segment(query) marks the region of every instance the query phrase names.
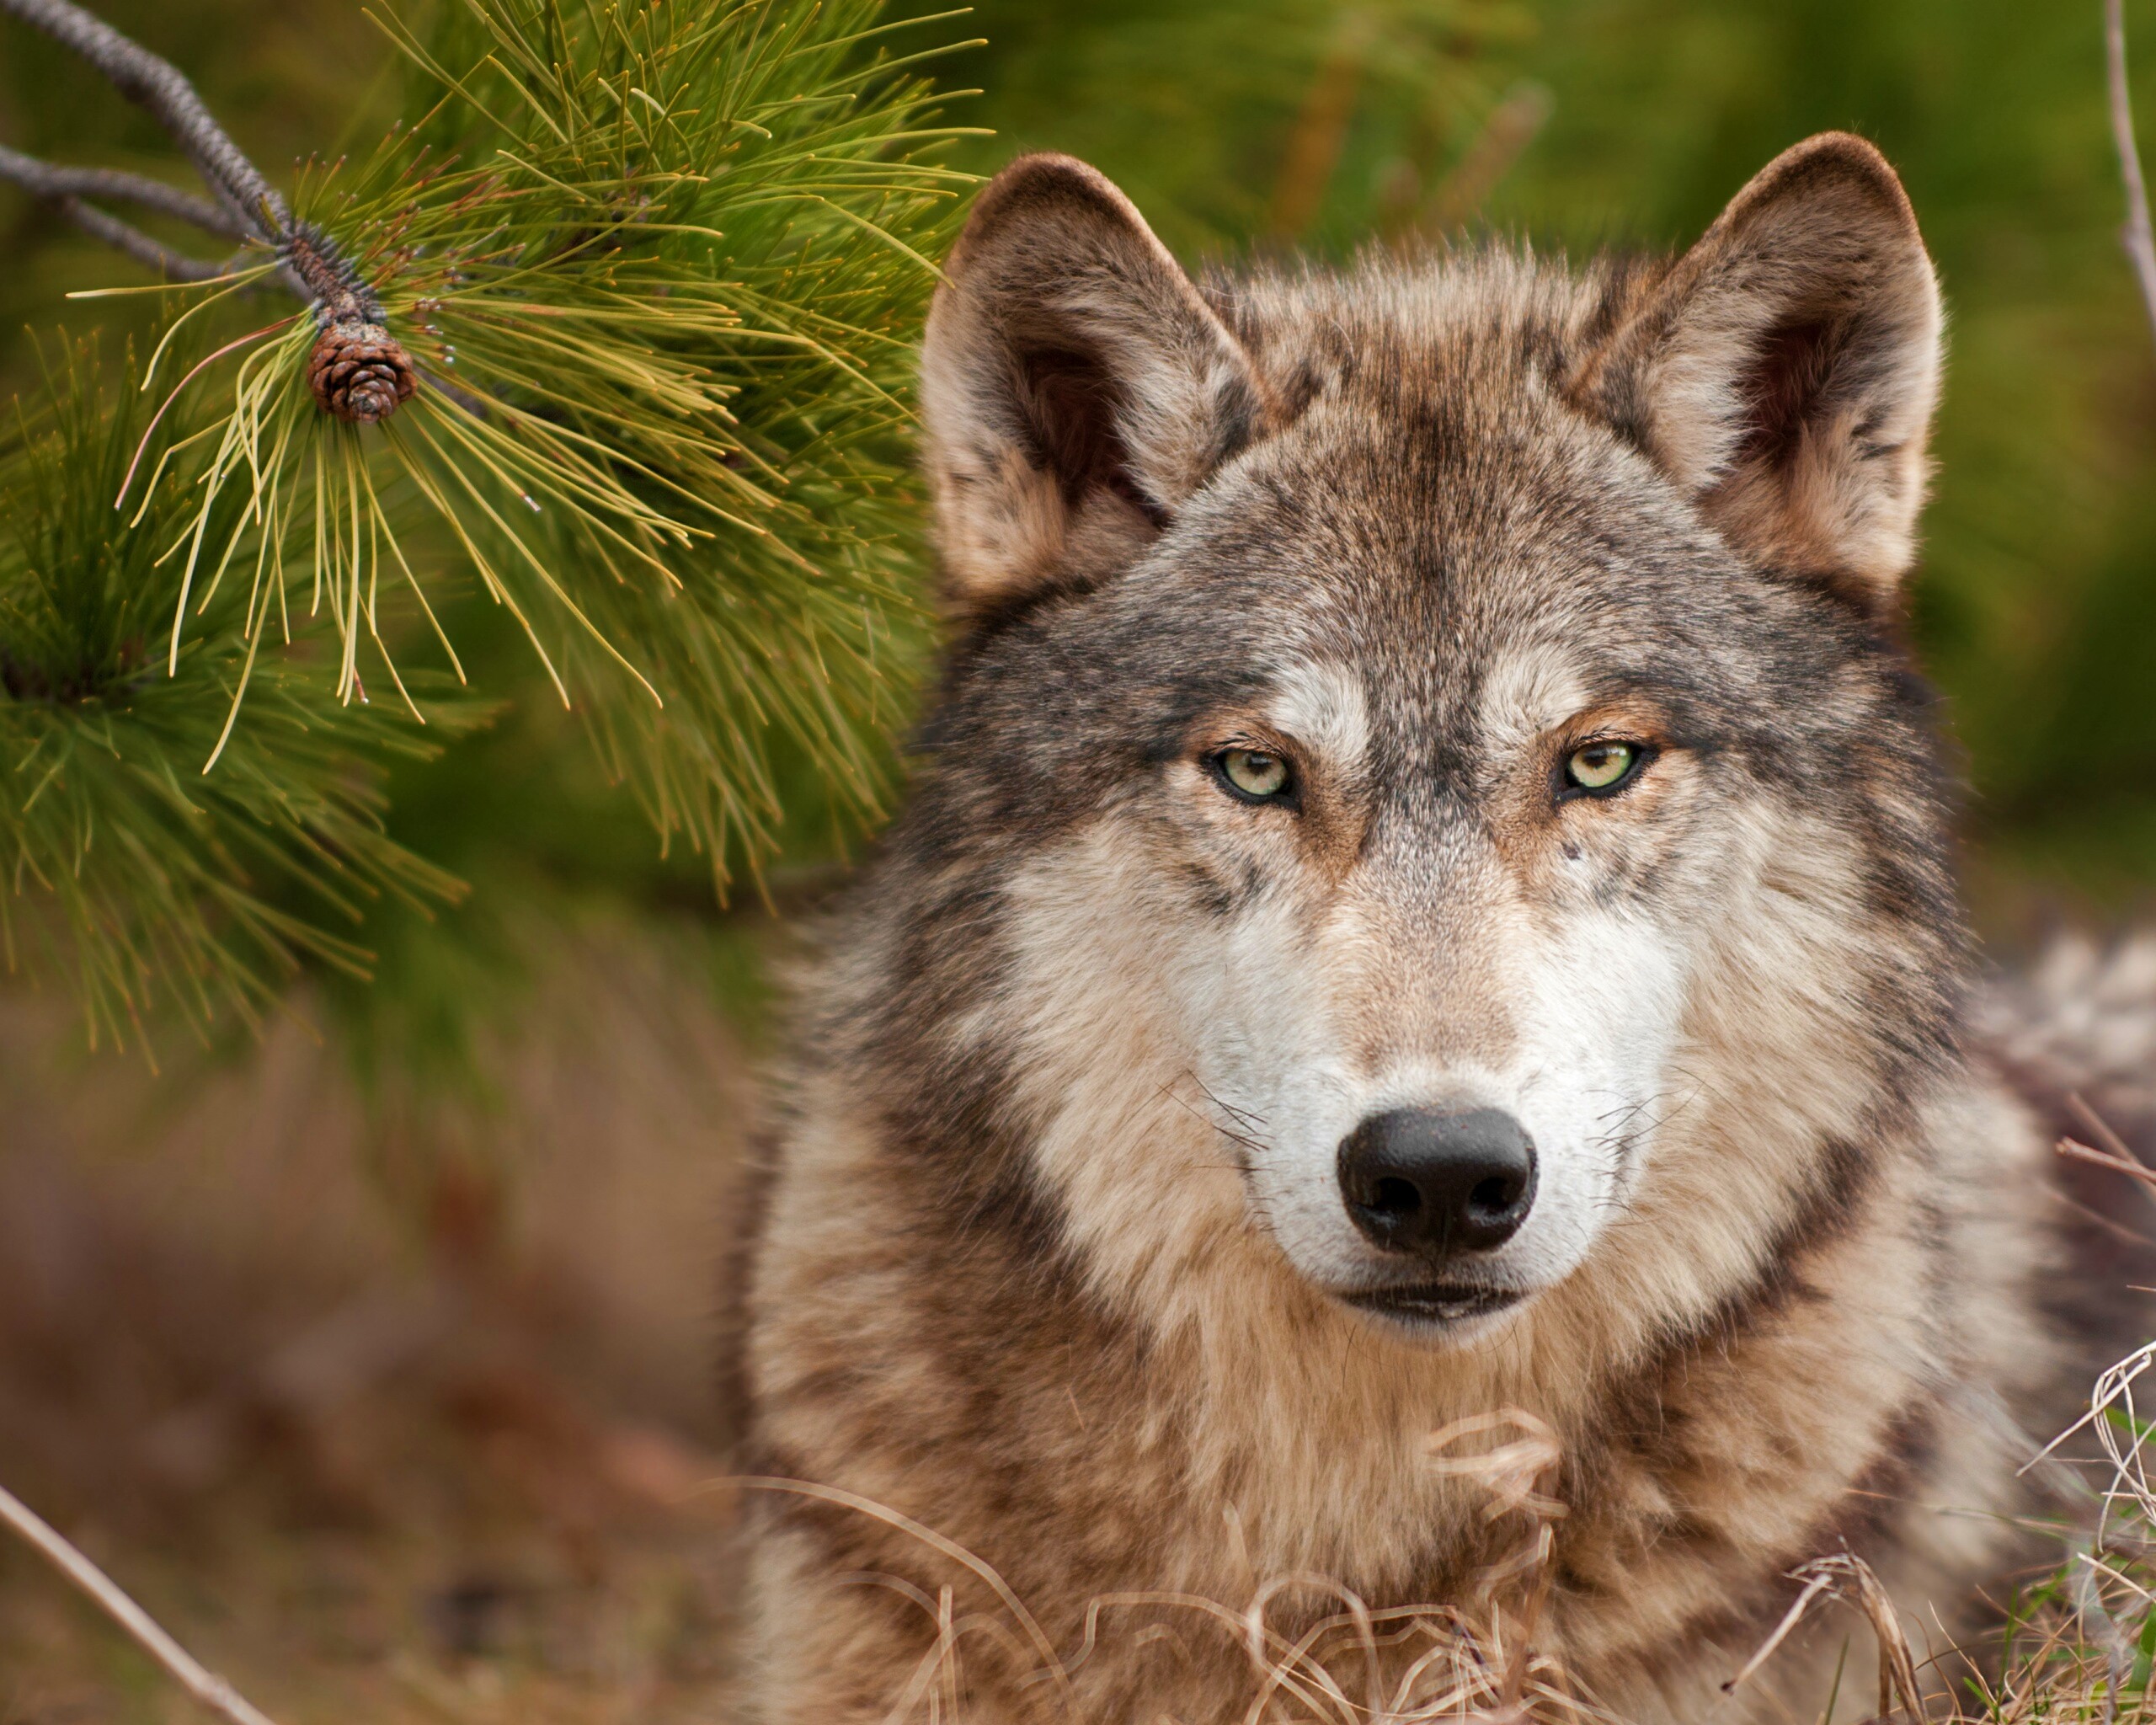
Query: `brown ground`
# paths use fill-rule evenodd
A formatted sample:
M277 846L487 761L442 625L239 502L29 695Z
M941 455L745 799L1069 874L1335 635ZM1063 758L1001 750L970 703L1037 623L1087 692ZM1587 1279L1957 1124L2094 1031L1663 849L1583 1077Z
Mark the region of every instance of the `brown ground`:
M0 994L0 1479L74 1539L201 1658L280 1722L724 1720L731 1503L719 1476L710 1312L750 1095L739 1043L675 944L616 933L576 937L541 963L525 1036L493 1058L509 1101L495 1113L429 1111L394 1128L369 1118L341 1061L295 1024L278 1027L251 1055L155 1077L125 1058L78 1059L56 1007ZM189 1701L38 1558L0 1530L0 1725L200 1719Z

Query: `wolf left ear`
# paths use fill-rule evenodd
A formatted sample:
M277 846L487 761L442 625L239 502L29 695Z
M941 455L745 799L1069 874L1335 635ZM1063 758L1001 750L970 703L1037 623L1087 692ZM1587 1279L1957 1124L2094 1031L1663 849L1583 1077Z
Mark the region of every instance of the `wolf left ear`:
M983 191L947 264L930 312L921 364L921 410L937 537L951 600L961 612L979 613L1047 586L1078 585L1128 563L1217 467L1256 434L1262 395L1249 357L1125 196L1097 170L1065 156L1033 155L1012 163Z
M1892 168L1871 144L1849 134L1827 133L1785 151L1745 187L1700 242L1652 288L1576 384L1577 395L1635 439L1735 545L1769 565L1825 578L1876 603L1888 597L1913 558L1913 531L1929 474L1924 447L1939 386L1942 319L1937 285L1908 198Z

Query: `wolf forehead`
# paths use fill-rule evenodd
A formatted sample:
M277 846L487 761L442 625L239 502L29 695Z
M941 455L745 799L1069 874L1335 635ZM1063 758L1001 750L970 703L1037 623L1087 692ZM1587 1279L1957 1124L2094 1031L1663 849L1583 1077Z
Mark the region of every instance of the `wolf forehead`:
M1850 666L1884 672L1898 659L1887 639L1922 499L1942 327L1935 280L1899 181L1870 144L1830 133L1789 151L1748 185L1700 243L1676 259L1595 262L1577 273L1517 248L1369 257L1355 268L1192 281L1115 186L1069 158L1022 158L982 193L931 306L921 366L924 451L947 594L963 629L952 667L954 689L1021 657L1032 699L1113 703L1131 718L1253 685L1296 654L1353 662L1400 720L1438 724L1508 653L1547 642L1572 654L1581 682L1657 677L1677 697L1737 708L1789 677L1811 680L1806 712L1861 723L1880 688Z
M1241 711L1274 716L1294 739L1315 747L1465 767L1486 721L1631 698L1649 703L1690 743L1771 745L1796 729L1849 727L1878 713L1880 620L1829 588L1753 566L1703 526L1620 429L1565 400L1560 387L1621 314L1642 266L1598 265L1582 277L1524 252L1494 251L1411 264L1371 263L1348 275L1210 278L1203 295L1247 350L1271 405L1171 516L1153 521L1119 567L1043 579L979 618L954 657L947 706L930 742L995 731L1059 756L1110 740L1150 760L1174 756L1204 720ZM1753 716L1769 709L1782 717L1755 738Z

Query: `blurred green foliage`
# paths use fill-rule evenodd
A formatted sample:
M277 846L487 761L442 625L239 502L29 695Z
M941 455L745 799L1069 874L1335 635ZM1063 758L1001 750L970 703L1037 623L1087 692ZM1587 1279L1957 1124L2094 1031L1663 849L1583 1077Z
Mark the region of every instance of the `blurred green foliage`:
M2006 0L987 0L946 29L990 40L944 67L943 81L983 93L951 101L946 119L995 130L960 149L957 164L985 173L1022 148L1070 149L1123 183L1172 246L1193 263L1296 246L1342 257L1370 236L1486 227L1572 249L1684 244L1769 156L1812 131L1848 126L1876 139L1903 172L1943 274L1952 311L1951 359L1913 627L1971 761L1975 873L1996 924L2055 898L2104 916L2130 909L2156 880L2156 704L2148 698L2156 616L2156 350L2116 240L2121 205L2105 120L2098 0L2045 8ZM455 1065L476 1014L513 1008L510 924L600 902L707 921L707 869L661 848L479 607L455 620L480 688L512 697L497 723L392 777L392 833L477 889L456 909L388 911L371 928L383 980L336 996L365 1060L387 1071ZM99 0L106 16L180 63L273 177L296 155L370 141L398 112L387 46L353 0ZM46 157L179 174L151 124L57 49L15 26L0 26L0 140ZM63 293L140 275L11 193L0 195L0 393L31 375L25 326L89 321ZM784 769L789 818L778 883L857 840L803 772ZM2143 114L2156 120L2156 3L2128 4ZM738 950L722 936L713 972L741 990ZM104 302L97 321L125 323L126 302Z

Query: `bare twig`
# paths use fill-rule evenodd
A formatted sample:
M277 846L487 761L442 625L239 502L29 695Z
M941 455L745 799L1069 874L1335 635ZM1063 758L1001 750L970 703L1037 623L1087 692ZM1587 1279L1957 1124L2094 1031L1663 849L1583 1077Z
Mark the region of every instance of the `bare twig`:
M170 248L136 227L70 195L52 200L56 211L84 232L137 259L174 281L211 280L227 272L229 264L195 259Z
M2111 120L2128 207L2121 239L2133 266L2153 329L2156 329L2156 235L2152 235L2149 206L2132 114L2125 35L2123 0L2105 0L2105 30Z
M167 61L150 52L69 0L0 0L0 8L46 32L87 59L126 97L148 109L184 149L211 189L249 233L274 243L283 241L292 224L283 200L211 115L188 79Z
M2156 1172L2134 1160L2092 1147L2070 1138L2061 1138L2056 1146L2056 1152L2063 1158L2084 1162L2116 1172L2150 1186L2156 1186Z
M79 1550L8 1491L0 1487L0 1519L49 1559L170 1672L197 1701L235 1725L273 1725L270 1720L245 1700L225 1680L203 1667Z
M246 227L221 206L196 195L148 177L120 170L72 168L51 164L0 145L0 179L11 181L39 197L56 201L67 197L125 200L186 221L215 233L234 238L247 238Z
M379 307L369 289L325 234L293 220L286 202L211 114L191 84L179 70L69 0L0 0L0 8L44 30L86 58L123 93L152 113L179 143L242 234L275 246L284 263L284 280L303 299L318 307L320 321L379 321ZM186 261L110 217L76 206L67 211L80 226L184 280L223 273Z
M2125 1141L2078 1092L2068 1095L2065 1105L2079 1123L2110 1156L2130 1166L2141 1178L2148 1178L2149 1172Z
M219 203L216 206L138 176L55 167L9 150L0 157L0 179L11 179L47 197L77 227L178 280L208 280L227 275L231 266L189 259L83 200L88 195L126 195L276 250L282 281L311 308L322 334L309 360L308 382L322 409L357 424L384 418L416 387L417 375L401 344L383 327L383 309L372 288L328 235L310 223L296 222L284 200L211 114L179 70L69 0L0 0L0 9L42 29L89 61L118 90L153 114L185 151ZM475 413L483 410L476 398L460 390L455 398ZM382 385L376 372L387 371L393 382Z

